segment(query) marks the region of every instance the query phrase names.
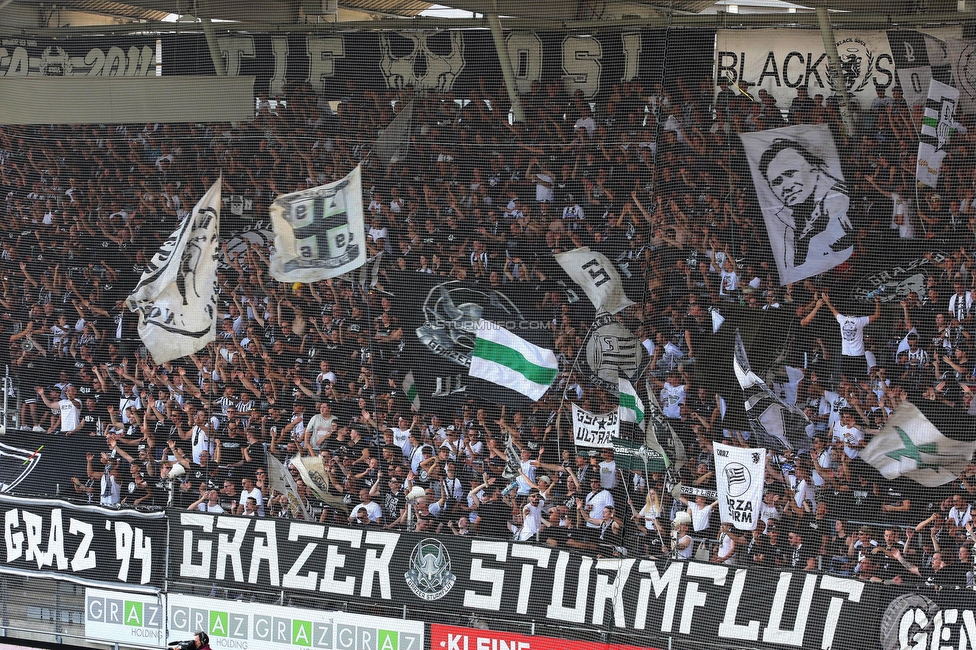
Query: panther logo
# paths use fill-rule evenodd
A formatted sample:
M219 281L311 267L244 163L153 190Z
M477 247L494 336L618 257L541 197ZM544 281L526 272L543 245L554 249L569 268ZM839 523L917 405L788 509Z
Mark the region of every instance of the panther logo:
M438 539L428 538L418 543L412 550L409 564L410 568L404 576L408 586L417 596L426 601L433 601L441 599L450 592L456 581L456 577L451 571L451 559L446 547Z

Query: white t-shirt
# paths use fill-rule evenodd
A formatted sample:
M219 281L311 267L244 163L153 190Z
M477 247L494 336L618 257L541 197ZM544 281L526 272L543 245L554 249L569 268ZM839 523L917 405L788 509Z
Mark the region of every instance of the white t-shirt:
M729 271L721 270L721 280L719 294L722 296L728 296L733 295L738 288L739 281L739 277L737 273L733 271Z
M857 317L846 316L842 314L837 314L836 319L840 326L842 337L842 354L845 356L863 356L865 352L863 337L863 331L870 321L869 317L865 316Z
M965 509L961 510L954 506L950 509L946 519L959 528L963 527L972 520L971 505L967 505Z
M405 457L409 457L412 450L412 446L410 442L410 436L411 428L402 429L398 427L390 427L394 437L394 444L400 447Z
M305 429L309 432L309 443L313 449L319 449L327 436L332 430L333 423L337 420L333 414L327 418L319 414L315 414L311 419Z
M667 417L676 419L680 419L680 406L684 403L685 399L686 390L684 385L673 386L669 383L665 383L660 393L660 400L663 414Z
M240 495L239 502L242 506L246 506L247 499L253 497L257 503L257 510L258 516L264 516L265 512L263 500L263 495L260 489L256 486L250 491L242 490Z
M351 513L352 519L355 519L360 510L365 510L370 521L376 523L380 522L383 514L381 506L373 500L369 504L361 503L356 506Z
M206 431L199 427L194 425L191 431L192 457L194 463L201 464L200 455L203 450L207 451L211 458L214 456L214 445L212 441L209 437Z
M523 516L523 524L516 536L517 541L528 541L537 533L541 530L542 526L544 500L540 500L538 504L534 505L530 502L525 505L522 510Z
M516 479L518 486L517 494L524 496L528 494L532 487L528 481L535 482L535 471L536 467L533 460L519 462L521 471L519 475Z
M611 490L615 488L617 484L616 466L615 461L602 461L599 463L600 471L600 478L601 486L606 489Z
M68 399L63 399L59 401L61 425L60 426L61 432L69 432L73 431L79 426L80 414L80 410L77 404Z
M602 489L599 492L588 494L585 500L585 504L593 507L589 511L589 516L595 519L601 517L604 508L608 506L615 506L612 494L608 490ZM594 524L587 521L586 526L590 528L600 528L599 524Z
M705 530L709 527L713 507L707 506L703 508L699 508L698 504L691 500L688 504L687 511L692 519L692 526L694 531L699 532Z
M844 453L851 459L858 458L860 450L851 445L859 445L864 439L863 433L856 427L846 427L837 422L832 429L832 439L836 441L844 441Z

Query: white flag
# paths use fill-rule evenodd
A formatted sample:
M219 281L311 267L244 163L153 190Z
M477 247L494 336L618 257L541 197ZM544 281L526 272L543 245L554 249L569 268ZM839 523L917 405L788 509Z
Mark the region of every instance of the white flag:
M365 230L360 166L342 179L329 184L279 197L270 208L271 221L275 235L274 246L270 261L270 272L275 279L284 282L301 282L308 283L335 277L358 268L366 262Z
M883 428L875 434L858 457L874 467L887 479L892 480L902 476L909 478L927 487L936 487L954 480L967 466L976 448L976 442L955 440L944 435L916 406L909 402L903 402L888 418ZM961 413L958 417L970 423L971 417Z
M759 516L759 509L761 505L764 486L766 450L762 448L748 449L731 446L715 442L713 448L717 488L721 521L732 523L735 528L742 530L754 530Z
M573 403L573 424L575 446L599 448L613 448L613 439L619 437L619 417L618 409L605 414L593 414Z
M957 113L964 115L972 113L976 108L976 40L950 38L946 40L948 49L949 59L953 69L954 86L960 90L959 103Z
M643 402L634 387L630 381L623 377L618 378L619 390L619 416L621 421L628 422L634 422L643 429L644 425L645 414Z
M581 287L596 309L614 314L635 303L625 295L619 274L609 259L601 253L582 247L563 253L557 253L553 257L574 282Z
M297 483L285 466L273 454L267 454L269 483L272 490L279 492L287 497L290 511L293 517L302 519L306 521L312 521L312 517L298 491Z
M471 355L470 376L477 377L516 391L537 402L544 395L555 379L559 366L553 351L532 344L494 323L484 320L479 320L476 340Z
M413 111L415 100L411 99L403 104L396 116L382 132L373 144L373 152L384 166L388 166L392 163L404 161L409 153Z
M801 125L740 134L763 217L773 258L776 263L780 284L788 284L826 271L846 261L853 252L852 225L848 216L850 201L836 146L827 124Z
M138 333L157 364L197 352L215 339L216 291L219 222L221 199L221 179L212 185L175 232L171 234L154 256L126 303L130 310L139 314Z
M419 392L412 372L412 370L406 373L403 380L402 386L408 400L411 404L413 410L418 413L420 412L421 404L419 396Z
M932 79L930 83L919 138L916 175L919 181L931 187L937 187L942 162L947 153L946 146L956 125L955 111L959 98L959 90Z

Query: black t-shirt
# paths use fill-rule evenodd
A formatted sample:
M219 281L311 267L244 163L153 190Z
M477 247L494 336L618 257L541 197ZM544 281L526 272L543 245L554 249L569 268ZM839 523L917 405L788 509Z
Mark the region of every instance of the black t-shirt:
M220 438L220 443L221 465L225 466L233 465L239 462L243 459L242 449L246 446L246 441L240 437L232 437L226 435Z
M249 463L245 463L245 467L246 475L253 477L257 469L266 469L267 465L267 453L264 444L260 442L256 442L245 445L248 455L251 459Z
M387 489L382 496L382 503L384 514L388 523L395 521L400 515L405 506L406 501L405 496L401 490L395 493Z
M481 522L479 531L482 535L502 539L512 536L507 527L507 522L510 515L510 507L501 500L490 500L481 504L478 511L481 518Z
M746 546L745 554L747 558L747 562L754 565L767 565L772 564L772 560L768 552L769 548L768 538L764 533L755 538L750 538Z
M98 432L98 420L101 419L103 424L108 422L107 414L104 409L97 406L94 410L89 410L84 405L80 414L80 418L82 426L81 430L75 435L96 435Z
M694 353L698 354L702 352L705 341L708 335L711 331L711 323L704 319L700 321L690 315L684 319L683 327L685 331L689 332Z
M808 559L815 557L814 547L810 544L805 542L798 547L794 547L793 550L791 560L791 566L795 569L805 569Z

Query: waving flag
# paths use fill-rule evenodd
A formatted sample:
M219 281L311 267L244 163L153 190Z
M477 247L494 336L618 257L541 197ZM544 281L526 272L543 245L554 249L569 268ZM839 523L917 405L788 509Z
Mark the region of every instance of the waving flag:
M402 387L407 397L411 404L413 410L418 413L420 412L421 404L418 389L415 382L412 370L406 373L403 380Z
M314 188L281 196L270 207L270 216L275 235L274 248L270 261L270 272L275 279L282 282L313 282L335 277L363 266L366 261L365 230L362 195L361 171L358 165L353 171L338 181Z
M307 508L305 503L298 493L297 483L290 473L278 459L272 454L267 454L269 483L272 490L279 492L287 497L290 512L294 518L309 521L313 519Z
M209 189L178 228L164 243L152 259L126 303L130 310L139 314L138 333L156 363L162 363L199 351L215 338L217 255L222 181L218 180Z
M933 79L930 83L920 134L916 174L919 181L931 187L936 187L943 160L947 153L946 146L955 127L955 111L960 95L958 90Z
M554 258L572 280L579 285L598 311L604 311L614 314L635 303L625 294L620 276L612 262L604 254L582 247L567 252L555 254Z
M734 371L745 397L745 409L752 429L764 443L779 449L791 449L804 450L811 446L806 430L809 421L804 412L794 405L788 404L773 392L760 377L752 371L741 336L737 329L735 337L735 348L733 358Z
M624 422L633 422L643 429L645 417L644 405L636 390L630 381L625 378L621 377L618 379L619 385L619 412L620 420Z
M952 481L965 469L976 449L976 440L958 440L945 436L917 406L909 402L903 402L889 417L883 427L860 453L860 458L874 467L886 478L890 480L903 476L911 479L927 487L935 487ZM972 429L972 417L959 412L956 416Z
M409 99L376 140L373 146L373 151L383 165L388 167L391 163L403 162L409 153L412 122L415 99Z
M780 284L788 284L825 272L849 259L853 252L853 228L848 215L850 200L837 148L829 127L825 124L810 125L801 124L782 128L739 134L746 155Z
M544 395L555 379L559 366L553 351L533 345L497 324L481 319L478 323L477 337L471 355L470 375L516 391L537 402Z
M348 511L349 507L338 492L334 494L330 488L331 484L330 474L325 467L321 456L303 456L297 453L291 460L292 466L297 469L304 482L318 499L328 506Z

